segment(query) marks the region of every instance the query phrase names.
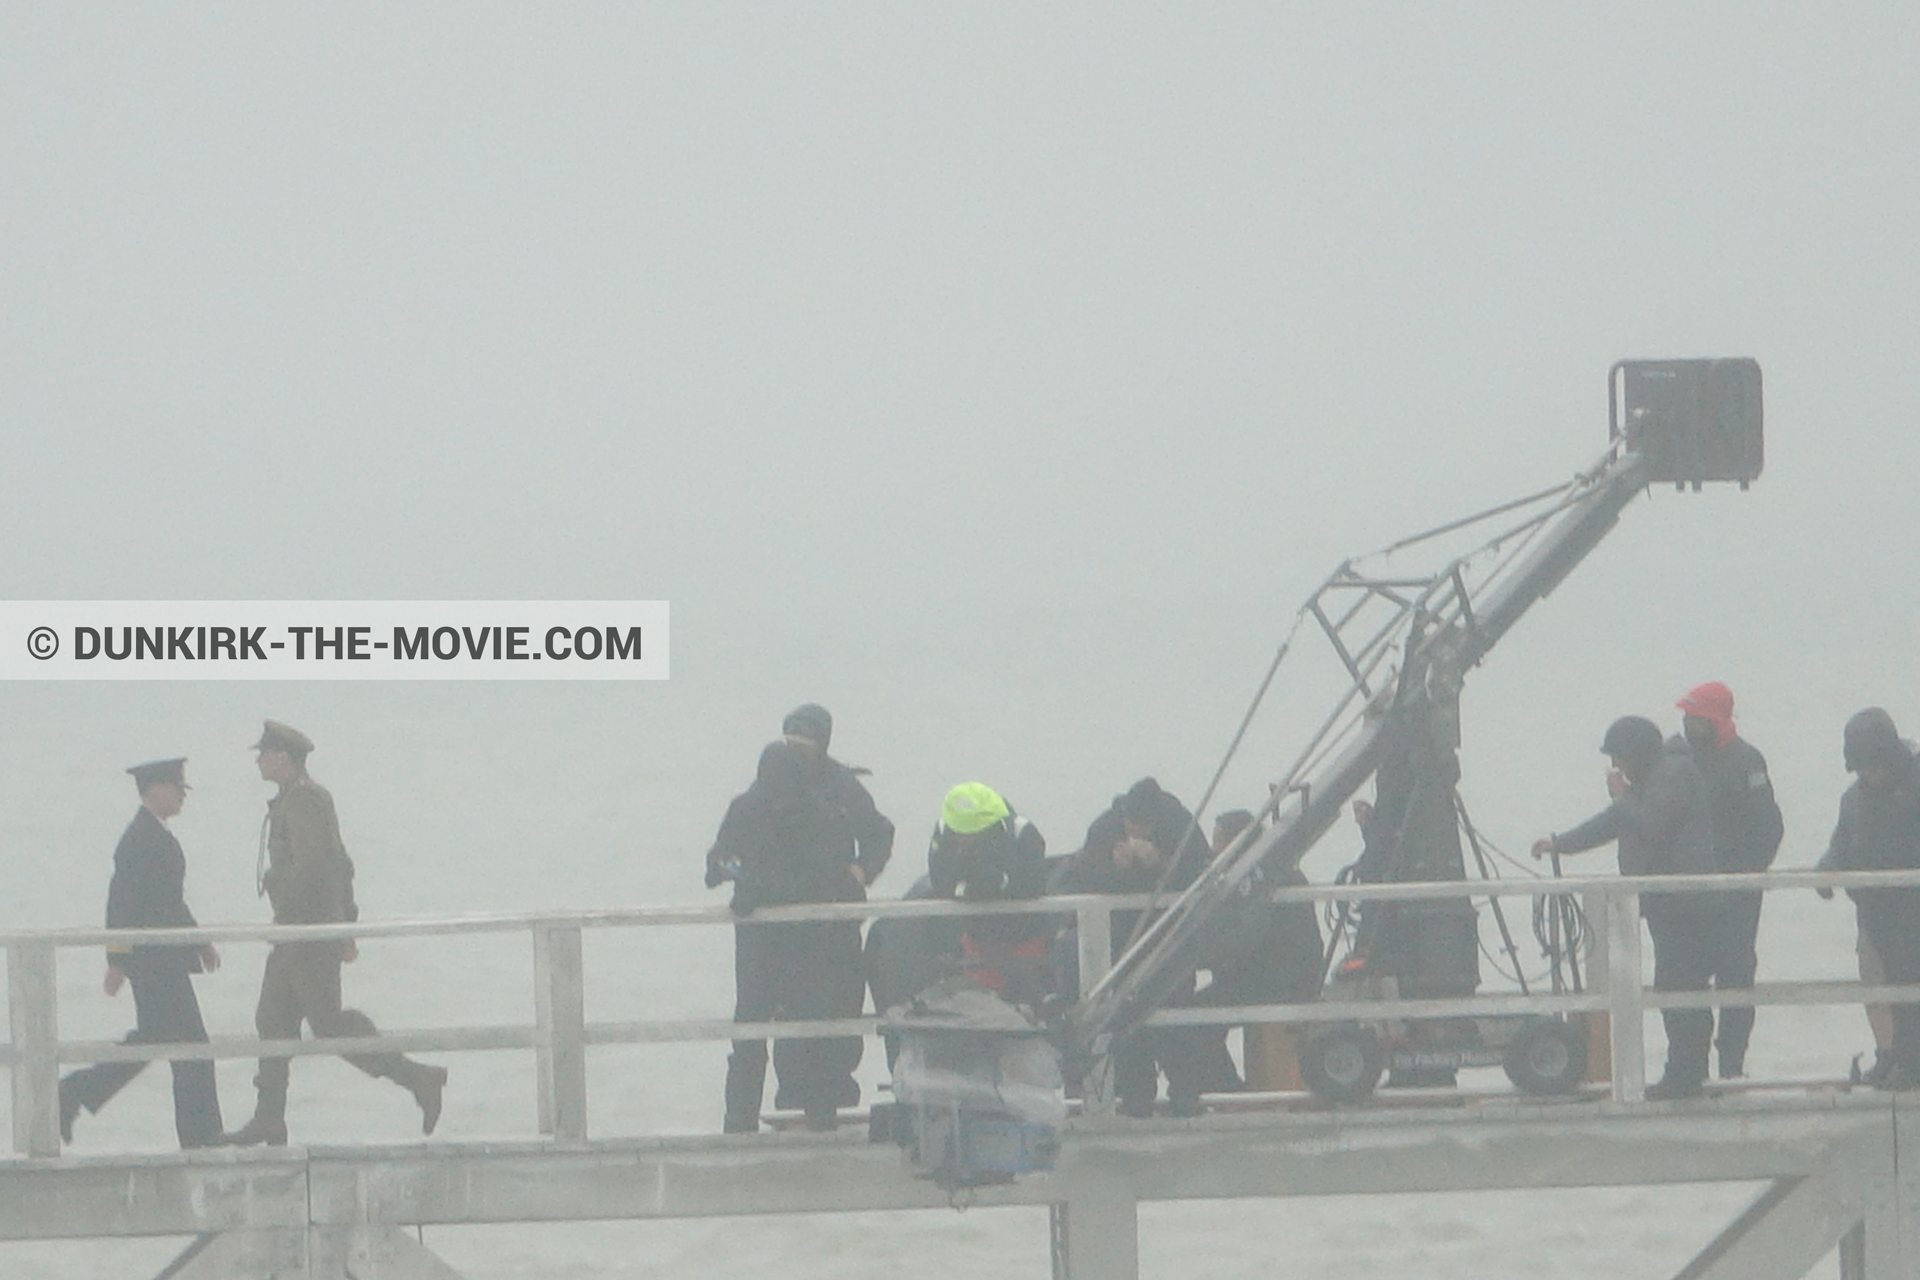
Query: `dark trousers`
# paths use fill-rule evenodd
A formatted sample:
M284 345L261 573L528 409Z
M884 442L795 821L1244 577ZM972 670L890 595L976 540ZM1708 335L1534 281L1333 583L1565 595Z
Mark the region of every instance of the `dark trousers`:
M1222 956L1214 966L1210 983L1199 991L1194 1003L1207 1007L1313 1002L1321 991L1323 955L1318 919L1311 904L1267 905L1261 913L1262 928L1250 935L1252 944L1238 953ZM1212 1030L1218 1045L1208 1049L1202 1064L1205 1090L1242 1088L1226 1048L1227 1027Z
M1654 946L1655 991L1706 991L1713 971L1717 915L1710 904L1679 895L1650 895L1642 898L1642 908ZM1668 1009L1661 1011L1667 1039L1666 1077L1695 1084L1706 1078L1714 1018L1709 1009Z
M767 923L743 921L735 925L736 1022L755 1022L859 1017L866 993L858 922ZM857 1104L860 1092L852 1074L863 1054L864 1040L856 1036L775 1040L772 1058L779 1080L775 1104L819 1113ZM767 1042L763 1039L733 1040L725 1088L727 1128L757 1129L768 1060Z
M1202 1091L1233 1087L1221 1077L1224 1072L1237 1081L1225 1043L1225 1028L1195 1026L1187 1027L1150 1027L1137 1029L1117 1044L1113 1052L1114 1092L1123 1107L1146 1110L1158 1096L1160 1073L1166 1073L1168 1098L1193 1099ZM1191 976L1165 1003L1168 1009L1195 1005L1195 981Z
M208 1039L189 973L184 964L142 963L137 958L128 968L136 1011L136 1029L124 1038L127 1044L205 1043ZM182 1147L198 1147L219 1141L223 1128L212 1060L175 1060L171 1062L176 1131ZM95 1114L149 1064L142 1062L99 1063L72 1073L60 1082L62 1094Z
M1756 941L1764 894L1758 890L1706 895L1707 906L1713 917L1714 941L1710 972L1713 987L1719 990L1747 990L1753 987L1757 968ZM1714 1042L1723 1075L1741 1075L1755 1019L1753 1006L1721 1006L1718 1012L1718 1028Z
M1899 888L1858 891L1854 899L1860 930L1866 934L1878 954L1887 985L1920 984L1920 890ZM1892 1050L1895 1061L1911 1071L1920 1071L1920 1004L1899 1004L1892 1006L1893 1038Z
M1166 1073L1169 1098L1195 1098L1203 1090L1232 1086L1217 1079L1223 1072L1236 1074L1225 1046L1224 1032L1205 1027L1162 1027L1137 1030L1114 1049L1113 1058L1115 1094L1123 1105L1143 1108L1151 1105L1158 1094L1160 1072Z
M272 948L267 959L256 1015L256 1028L263 1039L300 1039L303 1023L311 1026L316 1037L327 1038L374 1036L378 1031L370 1018L358 1010L342 1008L341 975L344 954L340 942L283 943ZM278 1057L261 1059L255 1083L259 1093L258 1114L265 1118L284 1119L291 1060ZM398 1053L343 1054L347 1061L369 1075L388 1078L411 1090L421 1081L426 1068Z

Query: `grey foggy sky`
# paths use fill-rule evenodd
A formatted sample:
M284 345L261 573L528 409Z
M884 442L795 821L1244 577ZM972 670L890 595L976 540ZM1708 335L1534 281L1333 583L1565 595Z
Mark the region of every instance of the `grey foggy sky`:
M1339 558L1567 476L1604 447L1606 367L1623 356L1755 355L1767 372L1768 471L1750 495L1656 496L1469 683L1468 785L1513 845L1595 805L1598 732L1621 711L1658 714L1698 679L1726 678L1782 779L1792 860L1815 853L1839 785L1838 724L1871 700L1920 725L1912 684L1914 516L1920 17L1907 5L328 7L323 11L12 6L0 21L0 596L15 598L669 598L675 611L672 683L619 689L27 688L0 690L0 785L13 845L80 838L34 799L47 784L171 741L224 743L281 708L341 737L374 705L418 717L418 740L357 744L363 812L458 803L476 772L522 783L489 801L504 823L537 833L543 809L595 792L680 862L623 890L691 894L696 853L787 704L819 697L840 715L844 753L872 766L909 860L946 784L972 774L1001 784L1066 850L1105 797L1144 771L1195 797L1294 607ZM1251 762L1234 802L1285 762Z

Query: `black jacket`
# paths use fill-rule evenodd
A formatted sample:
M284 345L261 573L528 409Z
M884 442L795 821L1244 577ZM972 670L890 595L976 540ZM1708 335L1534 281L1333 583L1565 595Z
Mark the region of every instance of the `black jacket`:
M1846 871L1899 870L1920 869L1920 763L1909 757L1897 766L1884 787L1867 788L1857 779L1842 796L1839 817L1827 852L1819 864L1820 869ZM1920 898L1920 891L1909 889L1848 891L1858 901L1870 894Z
M1121 868L1113 862L1113 850L1126 836L1120 796L1090 824L1081 850L1075 854L1060 878L1060 892L1130 894L1152 892L1159 883L1166 866ZM1153 809L1147 824L1150 840L1174 865L1166 886L1173 891L1184 890L1195 881L1211 860L1211 850L1186 807L1170 793L1160 792L1153 802Z
M1754 872L1766 870L1773 862L1783 837L1783 822L1762 753L1737 736L1724 746L1706 750L1693 747L1693 757L1706 782L1718 869L1725 872Z
M1090 824L1082 849L1074 853L1055 878L1053 891L1068 894L1145 894L1155 891L1168 867L1121 867L1113 861L1114 848L1125 838L1125 822L1121 812L1121 797L1116 797L1113 805ZM1173 862L1165 884L1170 894L1191 886L1208 864L1212 853L1185 806L1170 793L1160 792L1147 825L1152 843ZM1113 957L1122 954L1140 923L1139 911L1115 912L1111 920Z
M1046 886L1046 841L1037 827L1011 811L1006 819L971 838L956 838L938 826L930 840L928 859L930 881L935 896L962 897L971 900L1025 899L1041 896Z
M881 1013L906 1002L921 991L953 973L958 966L962 948L963 921L949 917L900 917L875 920L868 928L864 956L875 1009ZM905 894L906 900L921 900L947 896L935 891L930 877L920 877Z
M105 923L108 928L193 927L197 922L184 900L185 857L178 840L150 810L141 806L121 838L114 853L115 868L109 888ZM113 948L113 962L124 970L168 968L197 973L201 968L196 944L162 946L144 945L127 949Z
M865 890L848 869L857 862L870 885L890 858L894 825L879 812L855 771L823 753L781 741L764 748L754 783L731 803L708 857L709 878L725 863L738 863L733 905L737 911L778 904L865 900Z

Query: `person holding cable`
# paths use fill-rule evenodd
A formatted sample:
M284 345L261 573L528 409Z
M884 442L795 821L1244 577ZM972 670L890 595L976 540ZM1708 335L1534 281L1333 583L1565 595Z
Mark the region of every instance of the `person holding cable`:
M1533 857L1574 854L1615 841L1621 875L1711 874L1717 870L1706 782L1684 741L1665 742L1657 725L1641 716L1616 719L1606 732L1601 748L1613 764L1606 781L1611 804L1572 830L1538 839L1531 848ZM1714 967L1714 909L1698 894L1642 893L1639 906L1654 945L1656 991L1705 991ZM1714 1018L1707 1009L1667 1009L1662 1012L1669 1050L1661 1079L1647 1088L1645 1097L1655 1101L1697 1096L1704 1090Z

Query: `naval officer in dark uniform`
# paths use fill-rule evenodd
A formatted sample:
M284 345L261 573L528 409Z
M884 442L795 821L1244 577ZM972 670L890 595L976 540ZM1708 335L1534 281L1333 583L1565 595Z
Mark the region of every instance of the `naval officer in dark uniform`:
M353 887L354 866L343 845L332 795L307 774L306 759L315 744L297 729L269 719L255 748L261 779L278 784L263 831L258 890L271 901L275 924L319 924L357 921ZM350 939L275 943L267 958L255 1020L261 1039L299 1039L305 1022L321 1038L376 1036L376 1025L360 1010L342 1008L341 966L358 957L357 945ZM432 1134L439 1119L448 1070L390 1052L344 1055L349 1063L372 1076L389 1078L412 1093L421 1110L423 1134ZM284 1145L288 1139L285 1112L290 1072L287 1057L261 1058L255 1083L259 1096L255 1116L226 1139L234 1145Z
M182 848L165 823L182 809L186 794L183 757L147 763L130 768L142 803L116 847L106 915L107 928L193 927L197 923L183 896L186 865ZM111 997L130 982L138 1021L125 1043L207 1042L208 1037L189 975L218 968L219 956L213 945L145 945L110 948L104 991ZM183 1148L219 1145L223 1138L213 1062L209 1060L173 1060L172 1066L176 1132ZM59 1092L62 1141L72 1142L73 1125L82 1107L95 1114L145 1067L146 1062L106 1062L87 1067L61 1079Z

